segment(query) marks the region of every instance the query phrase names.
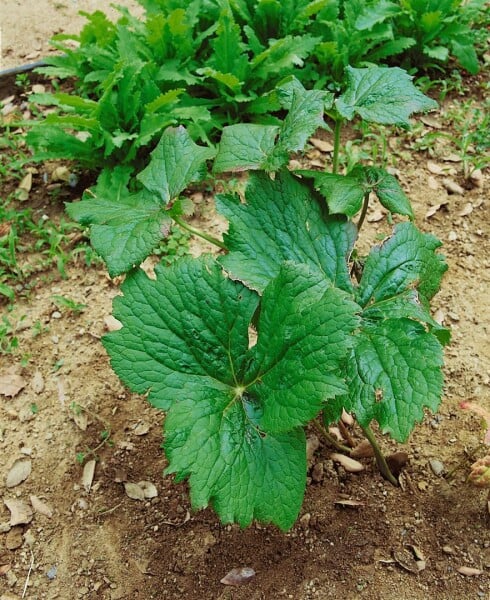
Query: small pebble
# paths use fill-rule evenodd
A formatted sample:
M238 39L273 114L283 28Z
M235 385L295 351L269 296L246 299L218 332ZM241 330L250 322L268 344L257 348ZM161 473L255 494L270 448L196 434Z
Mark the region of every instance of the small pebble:
M51 314L51 318L56 319L60 319L62 316L60 312L59 311L55 311Z

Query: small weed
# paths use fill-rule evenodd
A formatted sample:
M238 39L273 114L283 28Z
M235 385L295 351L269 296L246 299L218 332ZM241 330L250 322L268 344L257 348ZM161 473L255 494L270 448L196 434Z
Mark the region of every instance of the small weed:
M92 417L93 419L101 424L103 428L99 434L100 442L94 447L87 447L84 451L76 452L76 460L79 464L83 465L87 458L91 457L97 459L98 455L97 453L103 446L113 447L114 443L111 438L111 429L109 425L95 413L86 407L73 401L70 405L70 409L78 419L84 412L88 416Z
M64 359L58 359L54 364L52 370L52 372L56 372L60 370L64 364Z
M72 314L77 315L81 314L87 306L86 304L79 303L67 297L60 295L53 295L52 299L55 305L61 310L63 309Z
M42 334L46 333L49 331L49 327L43 325L40 320L36 320L36 321L32 327L32 336L33 338L37 337Z
M174 228L166 239L155 249L154 254L161 257L165 263L169 265L176 261L179 258L189 254L189 241L191 236L190 233L180 228Z

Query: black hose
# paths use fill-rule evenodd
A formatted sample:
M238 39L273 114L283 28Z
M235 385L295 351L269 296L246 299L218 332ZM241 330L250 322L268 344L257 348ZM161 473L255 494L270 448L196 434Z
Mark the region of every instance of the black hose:
M0 78L16 75L22 73L31 71L37 68L47 66L46 60L40 60L35 62L34 62L9 68L8 69L0 70Z

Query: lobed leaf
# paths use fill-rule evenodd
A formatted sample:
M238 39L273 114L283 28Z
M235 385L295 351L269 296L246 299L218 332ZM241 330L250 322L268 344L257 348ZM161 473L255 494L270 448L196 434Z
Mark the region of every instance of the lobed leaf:
M129 168L117 167L112 171L106 170L99 177L97 185L92 192L85 194L83 201L68 204L66 208L70 217L83 224L91 226L90 236L93 247L105 261L111 277L124 273L142 262L165 236L170 227L170 219L159 200L145 190L135 193L130 193L127 187L129 176Z
M253 288L262 291L272 279L278 275L281 264L286 261L293 261L321 271L326 278L336 286L346 291L352 290L347 260L358 232L353 224L335 217L325 218L315 198L307 187L285 171L280 171L273 181L264 173L251 173L246 191L246 203L242 204L236 197L222 195L217 197L217 208L230 222L228 233L223 238L230 252L219 260L231 274Z
M306 473L306 450L304 433L300 428L318 412L327 398L345 391L343 383L336 374L352 343L350 334L357 324L359 307L326 282L320 272L290 263L282 265L277 278L266 287L261 303L257 345L249 349L249 328L259 303L259 296L238 282L226 278L220 266L212 258L183 259L169 268L156 267L156 280L151 280L141 271L130 273L122 287L123 296L114 300L114 315L123 325L122 329L105 335L103 342L110 355L113 369L133 391L146 394L153 405L168 411L165 423L165 449L170 462L167 472L176 474L178 479L189 477L193 507L200 508L212 504L224 522L235 521L246 527L254 518L288 529L297 517L304 492Z
M360 332L356 337L354 349L346 364L346 373L349 392L343 407L354 412L360 424L366 426L374 419L378 422L383 432L387 432L396 440L402 442L406 440L416 422L422 420L425 406L433 411L437 410L441 398L443 379L441 368L443 363L442 348L436 337L425 330L422 325L411 319L388 319L375 323L365 322Z
M356 296L359 303L364 307L372 303L387 299L397 295L412 287L417 287L423 302L430 300L439 289L442 277L447 267L443 256L434 251L442 245L440 241L432 235L423 233L410 223L403 223L396 226L393 235L380 245L372 249L366 261L361 281Z
M138 176L139 181L145 186L147 190L159 197L164 204L168 204L171 200L176 198L190 183L201 179L204 173L203 169L206 160L211 159L214 155L214 149L202 147L194 143L192 139L184 127L168 127L163 134L156 148L151 154L151 160L149 164Z
M372 67L361 69L348 66L346 70L347 87L343 94L336 100L336 107L342 117L351 120L357 114L365 120L384 124L393 124L408 127L410 115L415 112L424 112L438 107L436 102L419 91L412 83L412 78L403 69L397 68Z

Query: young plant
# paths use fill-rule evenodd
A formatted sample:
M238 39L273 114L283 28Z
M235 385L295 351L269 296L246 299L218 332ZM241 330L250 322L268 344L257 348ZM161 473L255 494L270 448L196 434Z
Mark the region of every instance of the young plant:
M407 222L398 223L392 235L371 250L356 278L351 278L351 258L359 230L349 217L365 204L366 188L373 189L389 211L413 216L409 203L399 187L381 173L367 171L350 183L357 199L337 203L341 210L317 193L304 173L294 174L287 170L290 154L303 149L310 135L323 124L324 107L341 122L355 117L405 125L411 112L433 108L433 102L419 93L400 69L351 69L344 93L335 100L323 91L307 90L294 78L277 89L277 98L288 113L281 125L237 124L225 127L212 170L249 173L244 199L232 193L217 196L217 208L230 222L224 241L214 240L225 252L218 257L182 258L169 267L157 265L154 280L136 267L173 222L188 227L183 219L188 202L179 196L191 182L198 180L213 152L194 143L184 128L166 130L146 169L139 175L140 191L132 193L127 189L124 171L105 174L104 186L96 194L68 207L71 214L91 226L92 240L104 257L112 274L128 271L120 296L114 300L114 314L123 327L103 337L113 368L126 385L166 412L164 447L169 463L166 473L174 473L177 480L189 479L193 508L212 505L223 521L248 526L253 519L274 523L284 530L292 526L301 508L306 482L306 425L320 418L326 425L339 419L343 409L353 413L376 449L379 466L386 477L396 483L380 453L369 425L373 420L396 440L405 441L426 408L437 410L442 390L442 348L449 335L430 315L430 300L438 289L447 264L437 251L441 242ZM336 157L340 140L336 126L334 140Z

